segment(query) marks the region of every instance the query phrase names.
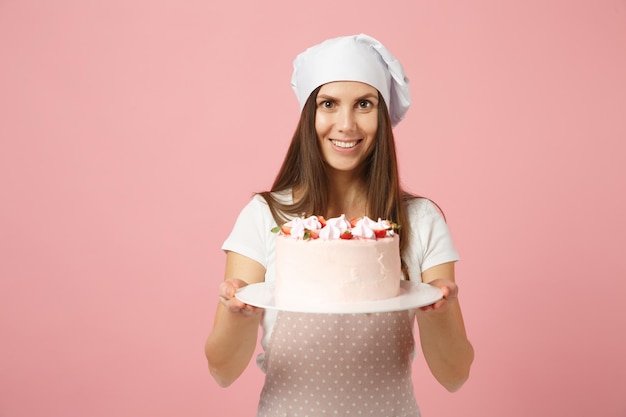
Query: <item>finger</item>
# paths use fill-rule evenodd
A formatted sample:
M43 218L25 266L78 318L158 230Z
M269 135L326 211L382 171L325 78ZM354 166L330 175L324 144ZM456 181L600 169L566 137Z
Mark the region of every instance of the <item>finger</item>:
M230 288L230 284L229 284L226 282L221 282L219 288L219 294L220 298L230 299L230 294L231 292L229 288Z
M254 314L259 310L255 307L245 304L241 311L244 315L249 316L253 315Z
M246 307L246 304L239 300L235 298L234 298L227 300L225 304L228 310L229 311L235 313L240 313L244 311Z
M223 297L225 296L220 296L219 299L220 303L225 306L228 307L228 304L229 298Z
M446 287L446 291L444 291L444 296L443 298L450 301L456 299L458 294L458 287L455 285L450 285L452 286Z
M229 281L224 281L220 286L220 296L225 298L227 300L234 298L237 291L239 287L235 282Z
M444 299L446 299L450 296L451 292L450 287L446 285L446 286L441 287L440 289L442 292L442 298Z
M431 304L426 306L420 307L420 310L426 312L426 311L435 310L439 310L443 308L447 303L447 298L443 298Z

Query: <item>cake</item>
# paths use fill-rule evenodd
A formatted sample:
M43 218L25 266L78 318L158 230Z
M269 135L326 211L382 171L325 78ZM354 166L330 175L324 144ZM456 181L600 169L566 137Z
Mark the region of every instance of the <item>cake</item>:
M274 293L276 305L285 308L334 306L340 304L365 302L395 297L400 293L400 280L401 272L399 246L399 237L396 232L398 226L388 221L382 220L374 221L366 217L349 221L343 216L327 220L316 215L305 219L297 218L274 230L278 235L276 241L276 271Z

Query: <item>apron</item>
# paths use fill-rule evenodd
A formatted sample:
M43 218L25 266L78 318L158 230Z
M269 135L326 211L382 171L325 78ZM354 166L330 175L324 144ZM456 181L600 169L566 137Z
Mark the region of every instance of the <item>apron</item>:
M313 417L336 416L419 417L420 413L414 395L411 364L415 345L413 334L413 318L407 311L369 314L317 314L288 312L280 311L278 315L265 355L266 378L260 397L257 417Z

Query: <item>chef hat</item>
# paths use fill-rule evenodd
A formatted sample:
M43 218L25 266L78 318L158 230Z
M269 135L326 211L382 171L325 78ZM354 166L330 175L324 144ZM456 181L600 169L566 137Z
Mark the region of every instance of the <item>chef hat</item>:
M300 105L301 110L312 92L318 87L326 83L336 81L359 81L375 87L382 95L388 108L392 126L396 126L404 117L410 105L409 81L404 72L400 63L379 41L365 34L354 35L330 39L309 48L297 56L293 64L294 68L291 83Z

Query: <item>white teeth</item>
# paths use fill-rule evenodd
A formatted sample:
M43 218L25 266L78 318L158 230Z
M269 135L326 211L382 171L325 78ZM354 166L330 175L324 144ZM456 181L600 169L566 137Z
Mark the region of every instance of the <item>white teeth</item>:
M330 141L334 144L333 145L343 148L351 148L357 145L357 141L353 141L349 142L332 140Z

